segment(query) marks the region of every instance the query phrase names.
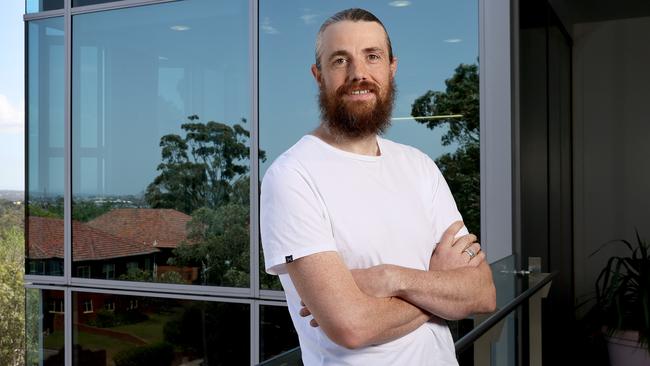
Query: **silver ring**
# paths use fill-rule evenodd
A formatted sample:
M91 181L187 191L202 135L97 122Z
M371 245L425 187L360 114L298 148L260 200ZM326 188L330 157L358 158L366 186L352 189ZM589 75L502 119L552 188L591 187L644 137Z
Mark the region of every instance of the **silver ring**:
M463 252L468 254L470 258L471 261L476 255L476 253L469 248L467 248L463 250Z

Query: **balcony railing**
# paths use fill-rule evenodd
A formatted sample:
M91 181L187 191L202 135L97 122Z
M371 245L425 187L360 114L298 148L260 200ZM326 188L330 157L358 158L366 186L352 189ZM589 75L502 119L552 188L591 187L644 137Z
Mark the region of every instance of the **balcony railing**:
M448 322L455 340L455 348L460 365L482 366L487 365L518 365L518 350L524 348L528 349L528 359L521 362L533 366L542 365L541 299L547 296L555 273L540 273L533 268L529 271L519 271L515 269L515 256L509 256L491 264L492 271L497 293L497 309L494 313L479 315L459 321ZM295 366L302 365L300 348L297 347L263 362L258 366ZM518 316L522 326L518 331L515 320ZM523 316L522 307L527 310L527 316ZM520 343L525 339L527 343L527 348ZM524 337L517 333L526 333Z

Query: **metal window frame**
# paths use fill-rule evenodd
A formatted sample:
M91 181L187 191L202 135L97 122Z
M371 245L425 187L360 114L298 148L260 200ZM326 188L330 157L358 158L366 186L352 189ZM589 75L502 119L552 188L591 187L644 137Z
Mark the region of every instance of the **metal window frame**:
M72 276L72 200L72 31L74 15L173 2L178 0L123 0L101 4L72 7L72 0L64 0L64 9L24 14L26 42L27 45L28 21L57 17L64 17L64 155L64 276L25 275L25 287L65 291L65 339L72 339L72 292L92 292L160 297L204 301L219 301L250 304L251 324L250 358L253 365L259 360L259 331L260 305L286 306L286 298L283 291L260 289L259 188L259 0L249 0L249 42L251 135L250 142L250 227L249 252L250 256L249 287L245 288L137 282L77 278ZM504 53L503 43L509 44L510 40L498 40L498 33L493 30L501 16L495 16L495 10L487 6L486 0L478 0L480 78L481 168L481 220L483 242L492 242L493 233L505 229L507 238L496 252L512 252L512 233L507 230L513 226L512 210L495 216L495 210L488 211L492 206L493 199L488 199L488 195L496 200L502 200L504 206L512 207L512 191L510 185L500 185L486 178L495 163L499 164L499 172L504 170L511 174L504 179L512 180L512 153L504 155L502 150L494 151L493 147L504 141L493 141L494 136L507 135L505 150L511 152L511 104L490 96L498 93L487 94L488 90L509 91L506 95L510 98L509 81L499 81L493 73L496 67L498 73L511 68L509 47ZM65 346L65 365L72 365L72 344L68 341ZM27 83L28 50L26 46L25 53L25 83ZM500 10L508 0L499 0ZM28 91L25 87L25 99L28 100ZM504 19L510 19L509 12ZM28 146L27 142L25 148L27 154ZM493 256L490 261L498 259Z

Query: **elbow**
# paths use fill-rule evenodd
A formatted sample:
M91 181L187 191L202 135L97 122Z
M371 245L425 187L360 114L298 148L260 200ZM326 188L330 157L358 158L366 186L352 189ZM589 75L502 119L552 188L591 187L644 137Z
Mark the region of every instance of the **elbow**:
M342 347L352 350L364 347L371 343L369 333L363 323L363 319L352 319L341 321L337 324L331 324L322 328L325 333L333 342Z
M364 347L366 344L366 342L361 335L356 332L351 332L341 337L340 342L336 342L341 346L350 350L355 350Z

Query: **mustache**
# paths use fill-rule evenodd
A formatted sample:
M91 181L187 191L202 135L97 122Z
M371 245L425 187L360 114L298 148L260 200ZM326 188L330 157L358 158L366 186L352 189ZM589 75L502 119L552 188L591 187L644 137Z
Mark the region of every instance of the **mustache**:
M357 82L347 83L337 88L336 95L340 97L344 95L348 94L353 90L357 90L362 89L369 90L371 93L378 94L379 87L375 83L368 81Z

